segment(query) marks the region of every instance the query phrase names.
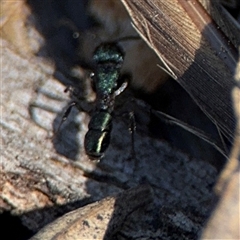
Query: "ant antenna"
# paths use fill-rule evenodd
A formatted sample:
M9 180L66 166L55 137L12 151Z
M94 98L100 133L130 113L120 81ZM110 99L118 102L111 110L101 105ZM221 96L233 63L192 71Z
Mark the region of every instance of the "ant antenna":
M136 40L140 40L142 39L138 36L124 36L126 37L119 38L113 41L114 42L120 42L127 41Z

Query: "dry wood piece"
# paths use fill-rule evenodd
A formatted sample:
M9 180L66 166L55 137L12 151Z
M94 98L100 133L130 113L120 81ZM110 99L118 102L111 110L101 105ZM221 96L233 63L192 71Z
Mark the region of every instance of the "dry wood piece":
M170 1L161 0L157 1L133 0L134 1L122 0L128 11L137 30L164 63L166 71L184 87L194 100L205 113L221 130L230 140L234 137L235 118L233 112L231 100L231 91L234 86L234 81L233 76L237 61L237 50L220 30L211 17L203 7L197 0L185 1L178 0Z
M69 239L73 240L76 239L113 239L113 236L121 229L123 224L127 222L128 217L135 211L139 211L143 213L143 209L153 201L153 198L151 190L149 186L143 186L126 191L115 197L110 197L76 210L65 215L43 229L36 235L31 240Z

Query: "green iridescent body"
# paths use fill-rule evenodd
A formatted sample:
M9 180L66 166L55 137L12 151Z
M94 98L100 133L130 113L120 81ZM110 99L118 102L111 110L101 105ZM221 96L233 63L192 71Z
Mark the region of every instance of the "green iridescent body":
M89 123L89 129L85 137L84 144L87 155L92 159L99 159L103 157L104 153L109 145L110 141L111 130L112 122L112 117L111 115L114 107L115 97L119 94L124 90L126 86L119 86L120 72L123 62L124 54L120 47L115 43L103 43L96 49L94 53L93 58L96 64L93 81L96 93L96 110Z

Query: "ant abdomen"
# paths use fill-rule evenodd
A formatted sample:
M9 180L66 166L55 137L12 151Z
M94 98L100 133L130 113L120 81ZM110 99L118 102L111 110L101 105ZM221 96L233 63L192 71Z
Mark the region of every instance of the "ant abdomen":
M110 135L112 127L112 118L111 114L106 111L102 110L100 110L93 115L89 123L88 127L89 129L85 137L84 145L85 149L86 152L90 159L99 159L103 157L104 153L109 145L110 141Z

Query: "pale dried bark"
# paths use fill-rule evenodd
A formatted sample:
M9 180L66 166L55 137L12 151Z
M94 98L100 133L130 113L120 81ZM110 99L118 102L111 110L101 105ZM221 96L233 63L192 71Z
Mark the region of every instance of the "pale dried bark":
M143 185L141 187L123 192L116 197L108 197L99 202L97 202L71 212L65 215L43 229L36 235L31 240L52 239L113 239L115 235L127 221L127 217L135 212L140 216L147 213L148 205L153 204L153 198L151 188Z

